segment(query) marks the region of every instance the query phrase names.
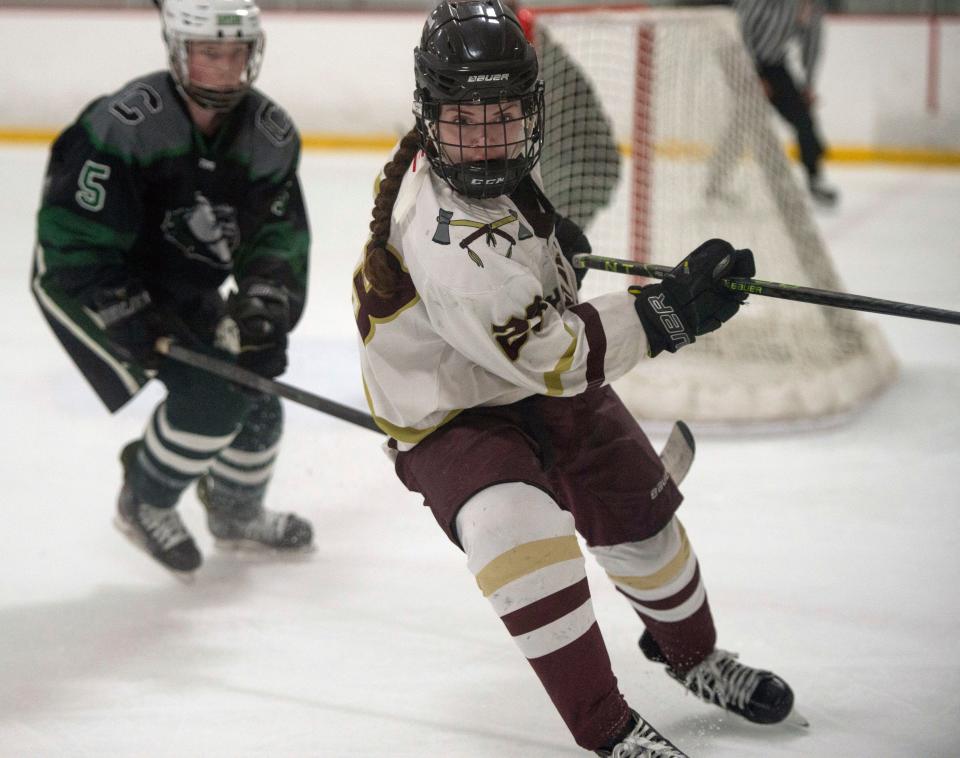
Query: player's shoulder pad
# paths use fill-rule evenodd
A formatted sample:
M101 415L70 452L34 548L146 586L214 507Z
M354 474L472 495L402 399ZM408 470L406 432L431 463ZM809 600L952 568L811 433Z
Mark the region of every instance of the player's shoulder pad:
M115 92L100 98L89 105L79 119L90 140L98 150L110 153L125 161L146 165L158 158L174 154L179 150L190 150L192 143L190 123L179 104L172 80L167 72L159 71L132 80Z
M301 147L300 135L292 119L284 109L260 91L253 88L243 102L245 124L239 137L241 152L249 162L249 170L252 179L270 178L278 181L284 178L296 167Z

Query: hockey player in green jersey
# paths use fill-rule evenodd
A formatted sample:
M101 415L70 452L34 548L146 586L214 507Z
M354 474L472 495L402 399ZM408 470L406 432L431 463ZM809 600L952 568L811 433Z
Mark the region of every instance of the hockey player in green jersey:
M32 291L55 334L111 413L120 408L152 377L160 378L168 392L147 423L143 437L125 446L121 455L124 477L118 501L117 526L157 560L174 572L189 573L200 567L202 555L174 509L183 491L195 480L213 537L226 543L291 551L311 546L311 524L294 514L266 510L262 503L282 434L282 410L278 398L245 392L201 371L160 359L153 347L158 336L170 336L191 347L216 354L269 378L286 370L287 335L300 318L305 301L310 233L297 172L300 138L287 113L252 86L262 62L264 38L254 0L165 0L160 11L170 69L138 77L112 94L94 100L54 142L45 179L32 278ZM224 301L219 288L232 275L237 289Z

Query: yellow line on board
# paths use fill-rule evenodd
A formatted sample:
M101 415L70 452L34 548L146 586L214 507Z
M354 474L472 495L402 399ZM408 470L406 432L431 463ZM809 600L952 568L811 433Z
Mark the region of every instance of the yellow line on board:
M828 162L845 163L880 163L917 164L929 166L960 167L960 151L917 148L845 146L831 146L825 158ZM653 151L658 157L680 161L703 161L708 159L710 154L709 146L703 143L672 140L665 140L654 144ZM788 145L785 151L792 160L799 160L799 149L794 145ZM632 151L630 144L620 143L619 152L626 157L631 157Z
M305 149L314 150L335 151L339 150L384 151L388 150L398 142L399 137L391 135L354 135L317 133L302 135L302 143ZM59 132L50 129L0 129L0 143L52 143Z
M826 157L828 162L845 163L876 163L917 164L931 166L960 167L960 151L944 149L902 148L895 147L831 146ZM350 151L383 152L390 150L400 138L394 135L353 135L326 133L310 133L302 135L303 148L310 151ZM0 129L0 144L50 144L59 132L51 130L22 128L18 129ZM665 142L655 147L655 153L673 159L703 160L707 153L706 146L691 143ZM786 151L794 160L799 156L795 146L789 146ZM629 145L620 145L620 152L628 157L631 152Z
M861 163L866 162L908 164L921 164L935 166L960 166L960 152L956 151L912 148L877 147L831 146L825 157L828 162L842 162ZM791 158L799 159L799 150L794 146L790 146L787 151Z
M388 151L399 141L400 137L391 135L348 135L326 134L304 134L301 138L304 149L311 150L322 150L326 151L335 150L383 151Z
M51 143L56 136L57 132L46 130L12 129L0 129L0 143Z

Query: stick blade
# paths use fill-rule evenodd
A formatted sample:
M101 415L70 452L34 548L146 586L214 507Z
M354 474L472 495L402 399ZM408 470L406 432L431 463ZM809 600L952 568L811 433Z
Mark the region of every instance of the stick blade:
M809 728L810 724L809 720L794 708L786 718L783 723L800 728Z
M674 424L666 442L660 454L661 461L673 480L675 484L679 486L687 474L692 464L695 454L695 441L691 431L684 421L678 420Z

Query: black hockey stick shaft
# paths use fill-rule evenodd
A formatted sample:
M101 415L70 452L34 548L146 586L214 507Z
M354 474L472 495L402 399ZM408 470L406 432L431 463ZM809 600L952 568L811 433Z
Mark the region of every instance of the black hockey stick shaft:
M240 386L281 397L373 431L384 433L373 420L371 415L284 383L262 377L255 373L230 363L179 345L167 336L157 339L155 351L168 358L218 376ZM683 421L676 421L660 456L667 471L678 485L683 481L693 461L695 453L695 443L691 431Z
M263 377L233 364L179 345L168 337L160 337L155 344L155 351L168 358L218 376L238 385L281 397L373 431L384 433L373 420L371 415L290 385ZM692 464L695 452L695 443L692 433L683 421L676 421L660 456L667 471L678 485L682 482Z
M756 295L847 309L960 325L960 312L955 311L840 292L746 278L731 278L720 279L720 284L729 290ZM661 279L671 271L672 267L589 254L576 254L574 258L574 267L601 270L630 275Z
M382 432L370 415L359 410L319 396L291 385L271 379L265 378L253 372L228 362L182 346L166 337L157 340L155 351L171 359L218 376L240 386L281 397L373 431Z

